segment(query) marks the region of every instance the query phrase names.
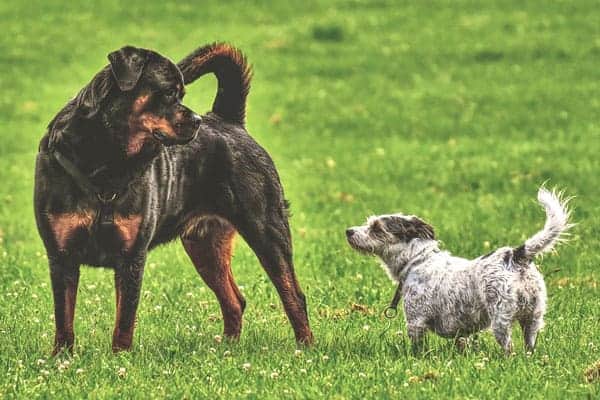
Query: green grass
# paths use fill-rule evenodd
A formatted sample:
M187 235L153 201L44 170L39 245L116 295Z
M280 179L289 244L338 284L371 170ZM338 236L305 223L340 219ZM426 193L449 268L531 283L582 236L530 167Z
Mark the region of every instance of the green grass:
M246 2L206 1L194 6L135 0L126 9L116 0L99 5L37 1L0 3L0 292L0 398L182 398L215 398L590 398L600 396L598 383L586 384L583 370L600 358L600 302L598 254L600 231L600 9L595 1L532 2L418 1L411 2L371 1ZM54 113L107 62L105 54L125 44L151 47L177 60L197 46L215 40L230 41L245 51L256 69L248 110L248 130L273 155L292 206L296 270L308 299L316 346L298 353L273 285L241 239L234 258L234 273L249 303L239 343L217 343L223 326L217 302L195 272L178 243L163 247L149 255L133 352L115 355L109 351L115 303L110 270L83 269L76 319L77 346L73 357L49 358L53 335L52 302L44 250L35 228L32 209L33 164L38 142ZM421 215L433 224L447 249L472 258L500 245L517 244L543 224L544 215L533 201L538 185L547 180L575 196L573 217L578 224L571 243L542 261L550 296L547 323L534 356L523 355L520 331L515 329L516 356L505 359L489 333L483 334L478 345L459 355L448 341L431 337L427 356L411 357L402 317L388 322L380 313L395 291L374 260L353 253L344 242L344 229L373 213L402 211ZM188 89L186 103L199 111L209 110L216 84L208 77ZM353 311L354 303L367 307Z

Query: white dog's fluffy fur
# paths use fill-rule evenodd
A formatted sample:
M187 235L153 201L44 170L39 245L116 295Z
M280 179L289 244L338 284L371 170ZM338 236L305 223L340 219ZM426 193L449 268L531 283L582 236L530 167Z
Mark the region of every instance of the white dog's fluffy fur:
M461 339L481 330L491 327L497 341L507 353L512 352L511 331L514 320L519 322L523 330L526 349L533 351L538 331L542 328L547 298L543 277L532 261L537 254L550 251L570 227L567 200L562 200L560 194L541 187L538 192L538 201L545 209L547 217L544 228L516 248L504 247L472 260L452 256L449 252L440 250L432 227L417 217L398 214L370 217L365 225L349 228L346 232L349 244L357 250L378 256L391 279L402 285L402 295L408 334L416 351L420 348L422 339L428 329L444 337Z

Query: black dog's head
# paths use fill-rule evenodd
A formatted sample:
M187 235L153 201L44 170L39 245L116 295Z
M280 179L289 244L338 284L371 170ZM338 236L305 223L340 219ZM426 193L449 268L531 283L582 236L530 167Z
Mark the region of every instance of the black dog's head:
M184 144L193 139L198 132L200 119L193 111L180 103L185 93L183 77L176 65L166 58L153 51L129 46L108 54L110 64L97 74L93 79L55 118L50 125L50 146L65 139L72 143L110 143L119 147L123 156L130 158L142 154L148 155L157 154L161 145Z

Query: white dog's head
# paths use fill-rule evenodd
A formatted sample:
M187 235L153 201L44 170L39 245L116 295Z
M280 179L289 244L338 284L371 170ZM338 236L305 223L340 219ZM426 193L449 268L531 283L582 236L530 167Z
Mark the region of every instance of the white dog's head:
M399 214L389 214L369 217L365 225L351 227L346 230L347 242L355 249L362 252L379 256L383 256L391 250L389 249L396 248L399 252L408 247L409 243L415 239L431 240L435 240L434 228L416 216Z

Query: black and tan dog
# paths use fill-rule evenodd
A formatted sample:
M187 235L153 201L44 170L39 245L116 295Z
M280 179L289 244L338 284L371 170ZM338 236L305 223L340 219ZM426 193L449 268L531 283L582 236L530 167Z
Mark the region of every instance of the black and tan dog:
M230 266L233 237L238 231L254 251L277 289L299 342L310 343L313 337L308 322L305 299L294 274L287 206L277 172L269 155L249 136L244 127L245 107L251 73L243 55L229 45L213 44L196 50L177 65L153 51L132 47L125 47L108 55L110 64L100 71L52 120L40 144L35 177L35 212L39 231L47 250L54 298L56 331L54 353L74 345L73 324L80 264L114 268L117 313L112 345L114 351L130 349L147 251L179 236L198 272L219 299L224 321L224 334L232 338L240 335L245 301L234 281ZM214 73L218 81L218 92L211 112L201 117L181 104L185 85L207 73Z

